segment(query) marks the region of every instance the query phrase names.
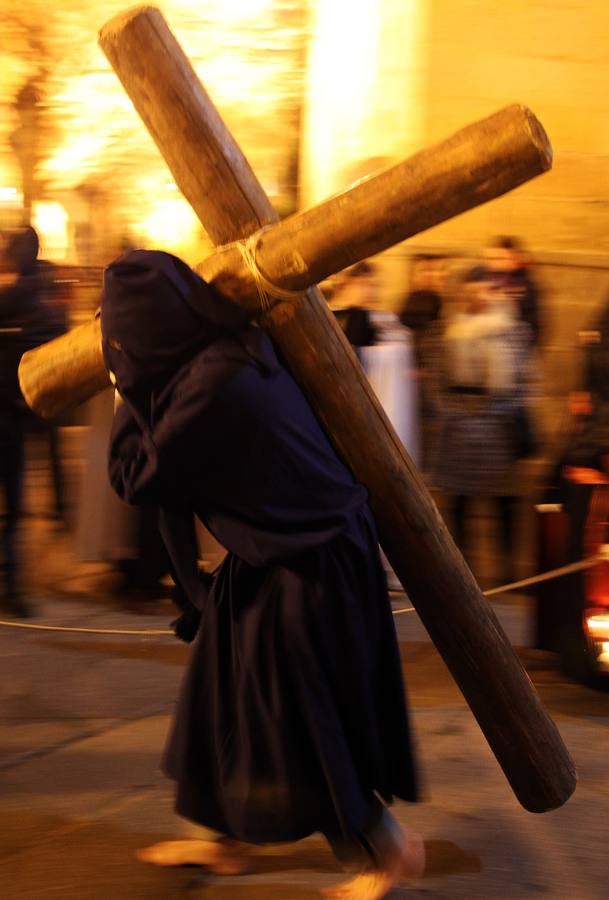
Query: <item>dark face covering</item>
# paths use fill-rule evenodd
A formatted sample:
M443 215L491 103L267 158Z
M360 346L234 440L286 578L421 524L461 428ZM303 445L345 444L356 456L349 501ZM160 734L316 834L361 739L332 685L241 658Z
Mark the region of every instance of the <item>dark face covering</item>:
M242 310L217 294L188 266L176 257L161 251L130 250L105 270L101 306L102 349L106 367L114 374L120 394L141 412L148 411L152 394L166 384L186 362L224 333L241 329L247 322L247 316Z

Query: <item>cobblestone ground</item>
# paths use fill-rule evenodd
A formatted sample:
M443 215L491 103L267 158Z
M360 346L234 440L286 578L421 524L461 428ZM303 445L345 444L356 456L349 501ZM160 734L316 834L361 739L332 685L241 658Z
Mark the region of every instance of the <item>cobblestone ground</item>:
M308 900L319 896L319 889L340 879L340 870L321 839L262 850L251 874L239 878L207 879L198 869L159 870L136 863L132 851L149 841L176 835L183 826L173 813L171 787L158 772L158 761L189 649L168 637L109 636L18 630L0 626L0 896L5 900L56 898L63 900L123 900L189 898L212 900ZM396 806L397 815L423 832L429 861L425 876L416 884L393 891L392 898L549 898L579 900L604 900L608 895L609 853L605 844L609 817L608 747L609 743L609 694L566 681L557 671L552 657L529 650L530 603L524 596L493 604L578 764L580 779L576 794L562 809L538 817L519 807L466 705L414 612L396 618L426 791L423 804ZM104 567L75 563L69 534L34 511L23 527L29 592L36 607L35 623L110 628L156 629L165 627L172 608L164 601L144 615L125 612ZM404 598L396 597L396 606L408 605Z

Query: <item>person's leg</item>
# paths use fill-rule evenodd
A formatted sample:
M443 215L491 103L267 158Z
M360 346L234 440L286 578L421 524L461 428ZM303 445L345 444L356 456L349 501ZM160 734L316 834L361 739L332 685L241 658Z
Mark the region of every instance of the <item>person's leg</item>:
M496 498L499 517L500 548L501 556L501 561L500 578L507 583L514 580L515 576L514 541L514 527L516 498L512 496L500 496Z
M159 512L157 506L142 506L137 509L137 530L136 535L137 557L117 560L116 567L121 572L122 578L119 589L124 596L123 606L131 611L147 611L149 602L164 599L170 596L170 590L162 582L163 577L169 572L169 559L159 531Z
M24 457L24 443L21 438L2 450L3 462L2 466L5 495L5 511L3 535L4 567L6 600L12 611L21 616L27 616L30 612L21 595L21 589L18 578L17 530L22 508Z
M48 437L49 455L54 496L55 517L60 521L64 521L65 517L65 505L64 482L59 439L59 430L54 426L49 426L48 431Z
M464 495L457 495L453 497L452 512L452 516L455 542L461 551L465 556L467 539L467 517L469 502L469 498Z
M338 859L359 868L359 874L345 883L324 890L324 894L331 900L382 900L399 881L418 878L422 875L425 865L425 851L422 837L415 832L402 827L386 807L373 797L369 819L362 831L347 837L330 833L325 835Z

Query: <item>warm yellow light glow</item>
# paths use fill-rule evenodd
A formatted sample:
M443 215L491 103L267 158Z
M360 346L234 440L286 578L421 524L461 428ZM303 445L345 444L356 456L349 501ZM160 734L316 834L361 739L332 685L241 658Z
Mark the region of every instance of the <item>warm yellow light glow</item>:
M236 104L244 101L255 102L257 97L263 104L265 100L265 84L269 74L262 68L256 68L239 54L242 52L238 49L217 54L214 58L209 60L200 68L198 73L210 92L215 96L221 96L224 104Z
M20 198L20 194L17 188L13 187L0 187L0 202L7 203L15 203L19 202Z
M222 13L228 23L245 18L260 17L269 11L273 4L273 0L221 0L220 4ZM197 2L192 5L201 8L201 4Z
M52 173L66 173L79 171L82 176L82 170L90 160L94 159L96 155L103 147L106 142L104 137L98 133L89 133L70 138L69 142L62 146L60 150L47 161L46 170Z
M430 4L425 0L401 0L398 4L382 0L318 0L314 8L314 18L307 70L307 101L302 158L301 205L309 206L342 189L371 170L358 171L359 164L371 159L399 159L422 146L424 126L424 63Z
M604 614L600 613L587 617L586 624L591 637L597 640L609 640L609 612Z
M123 0L82 0L60 4L46 20L43 0L25 0L23 16L6 16L0 60L0 96L5 114L0 118L0 185L21 187L22 179L34 177L34 199L59 200L70 213L70 257L86 264L104 264L109 253L134 240L171 241L171 250L195 232L201 242L201 228L188 211L168 211L155 202L180 196L169 170L98 43L98 31L110 17L130 6ZM306 39L308 0L181 0L164 0L160 6L168 24L261 181L277 185L275 200L291 212L295 202L295 159L303 83L303 51ZM36 171L25 171L11 150L12 135L20 123L13 104L17 92L30 78L40 84L42 130L36 134L34 162L25 162ZM3 222L13 222L12 198L0 196ZM23 199L16 197L13 204L17 211ZM196 262L201 251L191 247ZM40 21L40 33L31 27ZM15 5L0 1L6 9Z
M146 240L148 245L159 245L166 249L178 250L185 245L191 242L200 228L197 218L191 208L182 198L160 199L152 209L135 227Z
M609 642L603 642L601 645L601 653L599 654L598 661L599 665L605 670L609 670Z
M352 160L361 156L362 142L365 138L365 120L373 102L375 73L379 39L380 16L378 7L380 0L364 0L355 8L350 0L322 0L317 5L314 38L311 46L308 71L308 94L310 102L306 132L313 142L313 152L317 162L312 196L306 198L306 205L333 193L343 184L336 180L342 164L340 160Z
M62 204L55 202L42 202L34 204L32 215L32 224L39 233L42 249L45 256L50 256L54 258L64 258L69 244L68 235L68 216Z

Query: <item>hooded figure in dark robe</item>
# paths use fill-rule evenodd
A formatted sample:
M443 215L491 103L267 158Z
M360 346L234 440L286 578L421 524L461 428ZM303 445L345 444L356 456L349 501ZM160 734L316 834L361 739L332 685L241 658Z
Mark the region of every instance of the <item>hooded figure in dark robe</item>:
M101 318L104 359L123 401L116 412L109 452L109 478L118 495L131 504L156 504L162 509L162 528L184 612L176 630L188 640L196 630L193 652L164 759L164 771L177 782L177 812L240 843L289 842L322 831L340 858L352 860L363 853L371 866L382 868L404 836L385 807L396 797L414 802L417 789L399 654L374 523L364 486L358 485L332 448L302 392L282 364L269 337L238 308L215 293L183 261L162 252L129 251L105 271ZM229 553L209 585L199 576L193 516L197 516Z

